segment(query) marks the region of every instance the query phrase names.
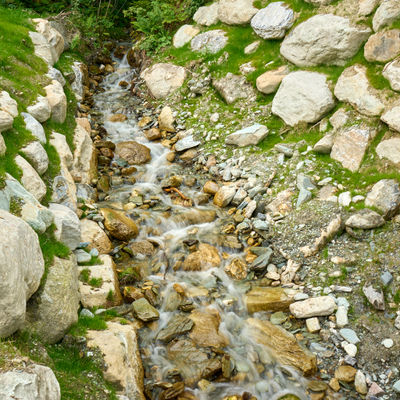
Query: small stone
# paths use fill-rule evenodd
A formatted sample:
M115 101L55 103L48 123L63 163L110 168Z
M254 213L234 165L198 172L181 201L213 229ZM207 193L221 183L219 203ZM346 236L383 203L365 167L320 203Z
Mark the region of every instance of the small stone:
M346 365L342 365L337 368L335 372L335 378L339 380L347 383L352 382L354 381L357 370L354 368L350 366Z
M342 306L338 306L338 308L336 314L336 323L339 328L342 328L348 324L348 311L346 307Z
M400 393L400 380L398 380L394 383L393 388L393 390L398 393Z
M251 145L256 145L267 136L269 131L267 127L263 125L257 124L253 125L237 131L227 136L225 141L227 145L228 144L237 145L235 146L243 147Z
M333 298L329 296L321 296L297 302L290 305L290 310L293 315L297 318L307 318L315 316L326 316L330 315L334 312L336 308L336 304Z
M393 276L389 271L385 271L381 276L380 278L384 286L388 286L393 280Z
M175 120L172 110L169 106L165 106L161 111L161 112L158 118L159 125L159 129L164 130L168 132L175 132L174 124Z
M234 196L236 192L236 188L232 186L222 186L215 195L213 200L214 204L218 206L219 207L224 207L228 205L234 197Z
M354 385L357 392L363 395L367 394L368 389L365 376L361 370L357 370L355 377Z
M279 325L285 322L288 318L288 316L284 313L280 311L273 313L270 317L270 322L275 325Z
M338 201L339 205L344 206L342 207L347 207L350 205L351 201L351 194L348 190L347 192L343 192L339 194Z
M362 209L348 218L345 223L345 225L352 228L361 229L371 229L379 227L384 225L385 221L381 215L372 210L368 209Z
M342 337L348 342L354 344L356 344L360 342L360 340L357 335L355 331L351 329L347 328L341 328L339 332Z
M340 384L338 380L339 379L333 378L332 378L329 383L330 388L336 392L340 390Z
M79 316L80 315L82 317L94 318L95 315L89 310L85 308L83 308L80 312Z
M179 152L180 152L196 147L202 143L198 141L195 141L192 135L191 135L184 137L185 138L179 140L175 145L175 150Z
M345 343L343 346L343 348L347 354L351 357L355 357L357 353L357 348L354 344L350 343Z
M135 317L145 322L156 320L159 318L159 312L149 303L147 299L143 298L137 300L132 303L133 311L133 315L134 313Z
M317 317L312 317L314 318L310 318L306 319L306 324L307 328L310 333L315 333L319 331L321 329L319 321Z
M244 51L245 52L243 53L247 55L252 54L256 52L261 42L259 40L252 43L245 47Z
M74 252L77 259L77 263L79 264L86 263L91 261L91 255L85 251L81 249L78 249L74 251Z
M173 38L173 45L175 48L179 48L190 42L200 31L201 30L197 27L192 25L185 24L187 25L182 25L175 34Z
M389 349L389 348L393 347L394 343L392 339L388 338L390 339L384 339L381 343L384 347Z
M216 30L213 30L202 33L194 37L191 41L191 48L193 52L208 53L215 54L222 50L226 45L228 41L228 38L225 31L220 29Z
M385 305L384 296L382 290L378 290L374 288L371 286L365 285L363 288L363 292L366 297L371 304L378 310L384 311L385 309Z

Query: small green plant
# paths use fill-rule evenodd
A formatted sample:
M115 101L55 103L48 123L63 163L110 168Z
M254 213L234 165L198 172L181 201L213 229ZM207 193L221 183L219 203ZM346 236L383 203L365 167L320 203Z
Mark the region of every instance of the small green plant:
M90 274L90 270L86 268L80 271L79 279L83 282L87 283L89 282Z
M100 278L91 277L93 278L90 278L88 283L89 283L90 286L98 288L102 286L103 282L103 280L100 276Z
M114 294L113 290L109 290L109 291L106 298L108 300L106 301L112 302L114 299Z

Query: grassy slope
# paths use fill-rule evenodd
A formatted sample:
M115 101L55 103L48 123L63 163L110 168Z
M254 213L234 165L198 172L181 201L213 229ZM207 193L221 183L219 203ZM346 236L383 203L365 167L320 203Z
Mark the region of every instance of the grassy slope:
M75 345L60 344L56 345L45 345L27 332L16 334L10 338L0 340L0 370L9 367L10 360L15 356L28 356L33 360L52 368L61 386L62 399L74 400L91 399L116 399L114 388L104 380L99 364L88 357ZM19 112L26 112L26 107L33 103L38 95L45 95L43 87L51 81L45 76L48 66L40 59L34 55L34 48L27 32L35 29L28 18L33 17L29 11L0 7L0 88L7 91L17 102ZM6 155L0 158L0 180L7 172L19 180L22 175L14 160L15 156L20 153L21 148L35 139L26 129L23 117L19 116L14 121L13 129L2 133L7 147ZM43 124L48 141L53 130L65 135L69 145L73 150L73 135L76 124L75 120L76 100L68 82L64 88L68 102L67 119L62 125L49 121ZM45 261L46 271L50 268L55 257L66 258L70 252L68 248L56 240L54 236L55 227L51 226L47 231L38 237ZM59 172L59 157L54 147L47 143L44 147L49 157L49 169L42 178L49 188L44 204L51 200L51 181ZM97 317L92 320L82 319L71 330L71 334L82 335L88 329L106 329L104 318ZM72 56L64 53L55 67L64 72L69 72L71 63L77 58L76 53ZM41 279L44 284L47 274Z
M186 65L192 60L200 60L207 65L213 77L220 77L229 72L238 74L240 65L251 62L256 70L247 76L247 80L255 86L255 82L258 76L267 71L286 64L293 71L301 69L287 62L280 54L280 40L264 40L257 36L249 25L243 26L230 26L219 23L210 27L202 27L202 31L217 29L222 29L226 31L229 38L227 46L220 52L214 55L204 55L192 52L189 44L177 49L170 47L166 49L157 56L158 60L167 60L182 66ZM400 173L395 168L389 167L378 161L375 149L387 130L386 126L377 119L373 119L369 121L379 132L371 144L365 156L363 164L359 172L353 173L346 169L326 155L315 154L316 162L320 176L331 176L338 182L342 183L351 190L363 189L383 178L396 178L400 180ZM289 130L278 116L270 115L266 118L261 114L257 121L268 126L271 134L259 144L260 152L269 151L276 144L280 142L289 143L305 140L309 145L313 145L325 134L318 131L320 127L303 127ZM345 66L319 66L306 69L326 74L333 87L343 70L352 65L358 63L366 66L368 77L372 86L379 90L385 90L386 95L395 96L390 90L390 84L382 75L384 64L367 62L364 57L362 46L360 50ZM303 0L286 0L285 2L296 12L297 17L294 27L317 13L317 9ZM217 96L211 95L210 110L214 108L216 101L221 112L228 110L240 113L240 107L233 105L227 105ZM245 47L256 40L262 41L257 51L250 55L245 55L243 51ZM267 95L259 94L257 101L257 106L264 106L271 103L274 95ZM204 101L203 96L187 100L191 111L196 109L200 102ZM254 4L259 8L265 7L270 1L266 0L256 0ZM222 62L217 61L225 51L229 55L226 61ZM338 109L346 105L339 102L330 115ZM372 24L370 16L364 23L368 25ZM205 127L213 131L213 125Z

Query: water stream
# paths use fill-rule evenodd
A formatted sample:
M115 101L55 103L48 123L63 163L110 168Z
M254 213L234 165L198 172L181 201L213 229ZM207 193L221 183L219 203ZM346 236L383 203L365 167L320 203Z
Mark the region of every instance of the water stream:
M122 209L134 193L144 199L154 201L156 206L145 209L136 208L128 212L139 219L140 232L135 241L147 240L156 245L156 255L137 259L149 263L148 276L143 280L152 282L160 291L159 320L140 331L140 338L145 375L145 384L155 388L162 382L175 382L177 364L169 357L169 345L156 340L157 335L176 314L189 315L171 304L176 300L176 283L191 295L188 310L195 308L220 317L219 335L230 344L218 350L197 347L209 358L221 359L221 353L228 361L228 377L215 379L207 389L201 391L194 381L193 388L185 387L201 400L221 399L230 395L241 395L246 391L261 400L278 399L288 393L295 394L302 400L307 398L304 389L304 379L295 369L279 365L272 358L267 348L255 342L249 333L246 321L249 317L242 297L249 286L249 282L232 280L223 269L236 257L245 259L243 249L228 247L222 237L221 231L228 217L224 211L215 207L210 203L204 206L194 204L190 208L176 203L170 193L163 191L161 181L171 175L193 176L194 172L175 163L170 163L165 159L170 149L157 142L149 142L138 125L134 111L137 104L127 88L119 86L120 81L130 82L136 77L125 58L121 60L116 59L115 72L106 76L101 85L103 92L96 93L94 110L100 111L99 121L108 132L107 139L115 143L133 139L151 149L151 161L143 166L137 166L136 183L113 186L103 201L109 206ZM203 271L183 271L172 268L182 259L182 254L187 254L187 247L196 242L213 244L221 255L221 266ZM195 199L201 188L184 184L179 188L189 199ZM111 122L107 119L115 113L123 113L129 118L123 122ZM202 221L202 216L217 212L215 222ZM266 313L257 313L256 318L267 319ZM188 335L177 336L176 341L183 341ZM193 357L193 369L196 362L197 353ZM158 398L155 391L152 398ZM191 361L187 360L189 369Z

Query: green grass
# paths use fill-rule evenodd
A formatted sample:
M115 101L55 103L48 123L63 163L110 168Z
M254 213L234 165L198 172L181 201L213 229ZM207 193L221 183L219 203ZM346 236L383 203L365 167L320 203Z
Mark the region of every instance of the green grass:
M77 323L70 328L70 334L77 336L81 336L86 334L87 330L103 330L107 329L107 324L103 316L95 315L93 318L84 316L79 316L79 319Z

